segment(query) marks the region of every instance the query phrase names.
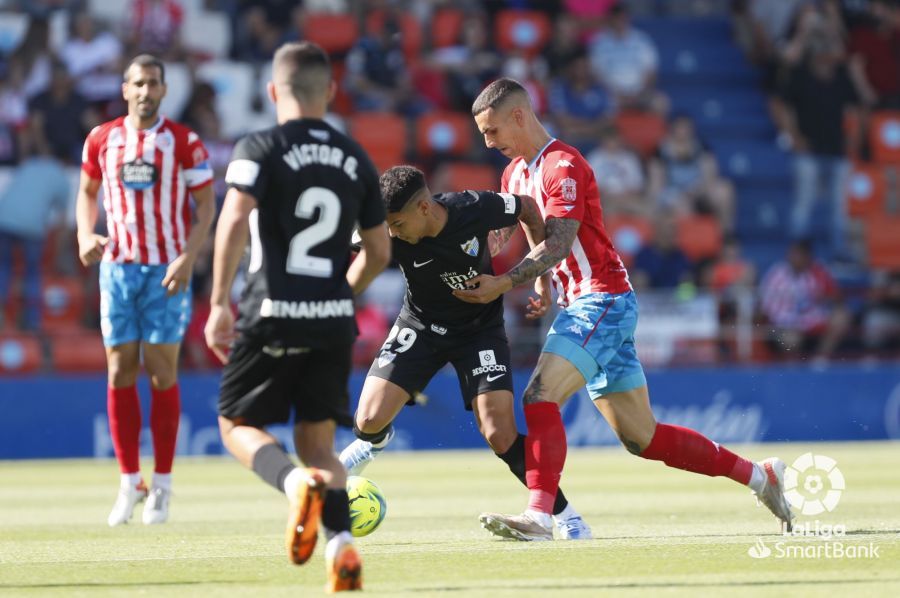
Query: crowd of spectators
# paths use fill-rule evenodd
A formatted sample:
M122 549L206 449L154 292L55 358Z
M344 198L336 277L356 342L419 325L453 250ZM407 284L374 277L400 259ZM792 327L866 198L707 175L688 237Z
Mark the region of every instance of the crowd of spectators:
M261 87L274 49L287 40L313 39L329 48L340 87L330 119L354 135L353 120L366 113L395 115L411 133L398 157L433 172L438 192L466 184L443 175L449 163L491 167L496 188L504 158L483 148L470 121L462 129L471 143L458 144L445 138L454 131L435 128L426 135L427 152L415 142L422 118L435 114L467 115L472 101L487 81L505 74L523 81L550 132L582 150L598 177L608 226L640 292L673 293L685 299L698 291L718 296L725 331L740 296L756 296L753 320L770 355L831 357L850 347L850 352L897 350L900 315L897 272L878 272L850 310L825 263L815 261L817 251L840 263L864 263L844 209L850 156L868 156L864 132L875 110L900 107L900 11L893 0L869 0L842 4L865 7L860 14L833 0L735 0L731 6L735 38L762 74L770 112L781 133L777 141L793 151L794 203L789 225L792 244L783 261L762 270L742 255L736 224L739 193L688 115L673 110L658 76L658 47L633 16L676 8L688 13L722 10L723 2L442 0L124 0L108 3L83 0L0 0L0 14L28 21L7 47L0 47L0 163L11 168L0 201L0 295L4 330L42 331L40 270L51 280L73 275L82 281L88 305L96 305L95 281L76 264L71 233L72 173L79 165L83 138L95 124L124 113L120 89L122 65L137 52L154 52L171 64L170 95L183 97L172 117L197 130L210 152L220 202L224 195L224 174L237 132L275 122ZM391 301L365 300L359 363L366 363L395 310L396 292L376 287L372 295ZM203 74L216 64L248 70L252 78L245 119L223 114L223 96L240 87L236 78L224 80ZM197 13L224 16L226 45L219 56L187 32ZM829 237L810 244L810 212L821 194L832 206ZM210 367L213 361L202 345L202 327L191 326L184 354L189 366ZM195 274L196 320L202 317L210 276L208 260L199 259ZM720 240L711 250L696 250L697 221ZM525 331L510 333L528 343L527 323L516 318L519 307L511 304L508 319ZM79 313L79 326L96 327L95 309ZM635 132L659 130L649 142L635 143ZM125 5L111 12L92 10L101 5ZM386 276L381 285L397 287L397 276ZM845 125L849 114L858 125L851 135ZM521 239L509 251L525 251ZM504 26L511 14L524 18Z

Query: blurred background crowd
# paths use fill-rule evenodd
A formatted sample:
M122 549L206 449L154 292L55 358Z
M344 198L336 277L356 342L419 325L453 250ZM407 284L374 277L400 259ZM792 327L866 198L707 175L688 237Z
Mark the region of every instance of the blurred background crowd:
M425 169L434 190L497 189L505 158L485 149L468 110L483 85L501 75L521 80L552 134L581 149L597 175L607 227L639 293L641 314L637 346L646 365L809 360L822 368L837 360L879 360L900 358L900 0L304 0L0 0L0 372L101 371L106 367L99 333L96 270L79 266L74 236L74 204L83 138L94 125L125 113L120 88L122 68L135 53L151 52L165 59L168 90L161 112L197 131L210 151L219 202L225 194L223 177L234 141L245 132L274 125L274 111L264 95L272 51L285 41L311 39L332 55L340 90L328 117L367 148L379 169L407 162ZM385 337L403 296L403 278L394 270L382 276L360 303L357 364L365 367ZM216 367L201 338L209 303L210 247L194 272L195 318L184 343L185 368ZM525 289L507 296L507 323L520 365L532 364L543 332L522 318ZM527 250L521 233L494 265L501 273Z

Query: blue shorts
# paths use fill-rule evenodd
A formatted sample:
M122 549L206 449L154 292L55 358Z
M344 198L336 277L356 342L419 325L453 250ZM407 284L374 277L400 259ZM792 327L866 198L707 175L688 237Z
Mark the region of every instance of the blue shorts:
M608 394L630 390L646 384L646 379L636 352L634 337L638 316L638 310L634 291L621 294L595 293L582 296L556 316L542 351L559 355L571 363L580 371L587 383L586 387L592 400Z
M99 282L100 298L101 329L105 346L110 347L133 341L142 341L152 344L180 343L191 318L191 293L190 289L169 297L165 288L160 285L167 271L167 265L122 264L101 261Z

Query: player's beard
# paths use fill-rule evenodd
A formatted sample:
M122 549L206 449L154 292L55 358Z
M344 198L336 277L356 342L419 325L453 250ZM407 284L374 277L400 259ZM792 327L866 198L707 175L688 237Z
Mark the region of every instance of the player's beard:
M159 103L152 100L146 100L143 104L139 102L135 105L136 113L142 120L154 119L158 113Z

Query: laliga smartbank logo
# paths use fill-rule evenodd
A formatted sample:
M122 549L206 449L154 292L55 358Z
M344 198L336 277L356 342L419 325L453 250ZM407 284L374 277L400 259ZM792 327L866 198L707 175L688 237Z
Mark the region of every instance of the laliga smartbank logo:
M846 535L846 525L825 523L817 519L801 523L795 523L791 531L784 530L779 540L767 543L761 538L757 538L756 543L748 549L749 556L755 559L775 558L826 559L839 559L880 558L879 547L870 542L866 545L856 544L845 544L842 540ZM827 456L805 453L796 459L784 472L784 494L796 514L814 516L835 511L845 488L845 480L835 460Z

